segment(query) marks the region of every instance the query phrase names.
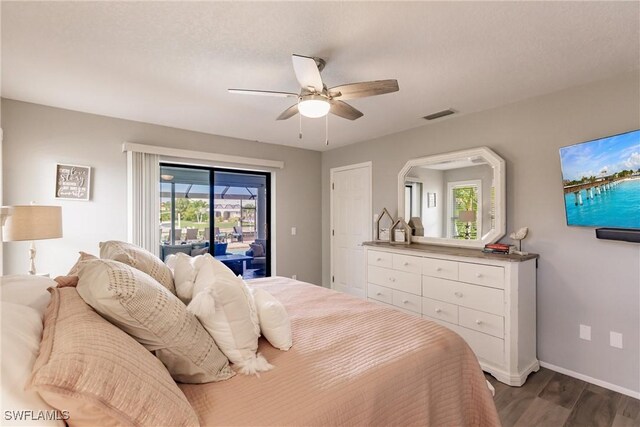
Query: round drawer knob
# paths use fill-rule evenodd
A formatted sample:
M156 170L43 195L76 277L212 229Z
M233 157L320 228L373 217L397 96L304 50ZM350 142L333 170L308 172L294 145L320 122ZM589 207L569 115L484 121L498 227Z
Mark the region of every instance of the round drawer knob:
M379 262L383 260L381 258L377 258L377 259L375 260Z
M402 302L403 304L407 304L410 302L407 300L403 300Z
M376 295L379 296L383 294L381 292L377 292Z
M392 282L395 282L395 278L391 277L388 279Z
M436 308L435 311L437 313L441 313L442 310L440 308Z
M481 278L482 276L482 274L481 273L477 273L476 276L477 278Z
M439 272L443 270L442 269L441 267L437 267L435 270L437 271L435 272Z
M454 294L455 296L460 298L461 297L464 295L460 292L455 292Z
M481 320L477 320L474 322L478 325L481 325L483 322Z
M404 262L403 264L404 266L408 266L409 264L409 262Z

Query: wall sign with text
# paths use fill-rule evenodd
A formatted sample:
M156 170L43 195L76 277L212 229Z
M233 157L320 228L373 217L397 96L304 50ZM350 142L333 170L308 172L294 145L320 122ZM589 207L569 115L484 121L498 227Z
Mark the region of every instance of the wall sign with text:
M91 167L87 166L56 164L56 192L55 197L58 199L76 200L87 201L90 199L90 189Z

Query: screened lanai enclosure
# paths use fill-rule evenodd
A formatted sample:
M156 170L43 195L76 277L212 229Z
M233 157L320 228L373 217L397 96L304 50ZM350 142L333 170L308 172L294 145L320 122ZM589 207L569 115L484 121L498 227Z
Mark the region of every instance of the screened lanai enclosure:
M270 175L265 172L242 171L216 168L162 164L160 171L160 237L160 254L163 259L173 253L181 252L192 256L209 253L245 278L265 277L270 275L270 252L269 235L270 207Z

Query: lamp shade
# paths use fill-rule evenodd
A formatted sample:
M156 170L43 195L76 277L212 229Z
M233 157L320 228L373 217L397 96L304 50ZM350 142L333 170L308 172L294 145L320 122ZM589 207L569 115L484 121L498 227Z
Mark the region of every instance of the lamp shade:
M2 230L3 241L15 241L38 240L58 238L62 237L62 223L61 206L56 206L25 205L23 206L13 206L9 207L9 215L7 218Z
M472 222L476 220L476 212L474 211L460 211L458 215L458 220L464 222Z

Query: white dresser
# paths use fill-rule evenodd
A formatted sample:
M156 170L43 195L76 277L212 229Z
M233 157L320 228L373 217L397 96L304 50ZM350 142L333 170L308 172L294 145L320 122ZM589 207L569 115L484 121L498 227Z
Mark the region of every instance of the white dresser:
M481 250L443 247L419 244L401 246L384 243L371 242L365 244L367 299L389 305L408 313L435 321L461 335L475 352L482 368L503 383L514 386L522 386L530 372L540 369L536 354L536 253L525 256L484 254Z

